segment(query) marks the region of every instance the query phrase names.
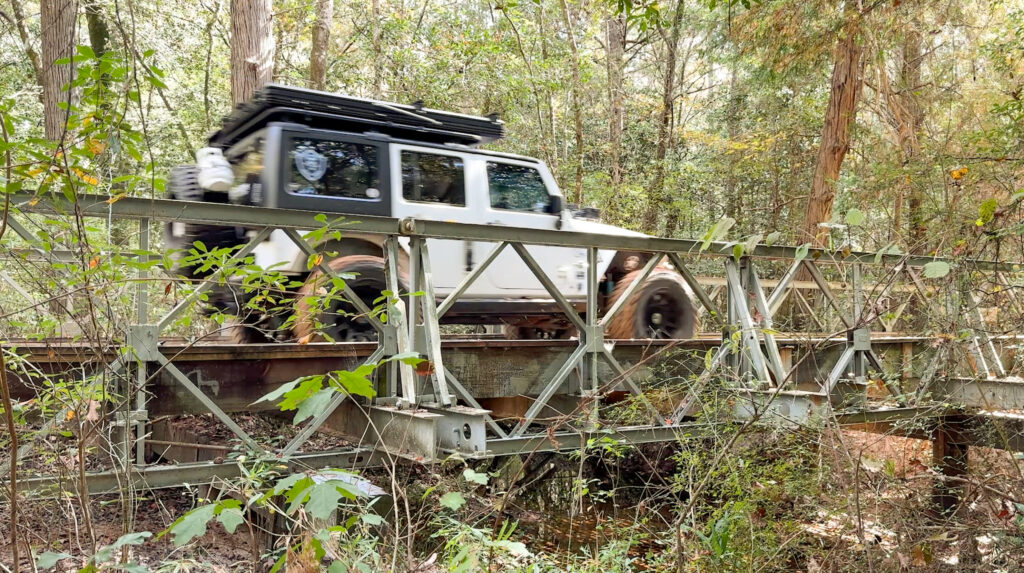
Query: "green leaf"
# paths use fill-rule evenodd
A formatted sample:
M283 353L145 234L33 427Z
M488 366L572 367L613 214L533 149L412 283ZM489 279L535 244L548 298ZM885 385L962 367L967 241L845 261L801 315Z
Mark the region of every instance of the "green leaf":
M854 208L849 210L846 214L845 219L846 224L853 226L858 226L864 223L866 217L864 213L858 209Z
M283 384L275 390L265 395L251 404L254 404L265 401L275 402L281 398L285 394L295 388L302 379L300 378L288 383Z
M141 545L144 541L152 536L152 532L145 531L143 532L138 532L125 534L121 536L112 544L108 547L111 549L118 549L124 546L129 545L134 546Z
M997 201L993 198L989 198L980 204L978 210L979 216L975 223L979 227L984 225L992 221L998 205Z
M441 506L450 509L454 511L458 511L467 502L460 492L450 492L443 495L440 500Z
M299 404L294 418L293 423L297 424L305 419L317 416L326 409L335 393L333 389L329 388L325 388L305 399Z
M36 566L40 569L47 569L55 567L58 562L64 559L72 557L69 553L42 552L36 556Z
M798 261L803 260L807 255L810 247L810 243L805 243L796 249L795 256L795 260Z
M309 498L305 505L306 511L315 518L322 519L328 518L337 508L342 495L335 481L331 480L313 487L310 493Z
M370 373L363 374L359 371L369 366L372 372L372 365L364 365L354 372L346 371L337 371L333 373L335 378L348 393L361 396L368 398L373 398L376 394L375 390L372 383L366 376Z
M275 495L279 495L286 491L291 489L301 480L309 478L305 474L297 473L298 474L293 474L279 480L275 485L272 491Z
M384 523L384 519L380 515L374 514L362 514L360 517L361 520L368 525L372 526L376 526L380 525Z
M225 508L217 515L217 519L224 527L227 532L233 534L238 526L244 522L244 517L242 511L238 508Z
M206 532L208 523L213 517L217 506L213 504L199 507L185 514L180 518L165 531L173 535L173 544L177 547L184 545L194 538L204 535Z
M486 485L488 482L488 475L485 473L481 473L477 472L470 468L466 468L463 473L463 477L469 482L476 483L482 485Z
M315 375L301 379L297 387L284 393L283 398L279 404L279 408L283 411L295 410L304 401L323 389L323 375Z
M93 556L91 560L93 564L99 564L111 560L115 551L126 545L131 545L136 546L141 544L148 538L152 536L152 532L138 532L121 535L114 543L101 549Z
M736 222L735 219L728 217L724 217L714 224L704 236L702 237L703 241L700 251L707 250L712 242L716 241L726 236L728 232Z
M926 278L941 278L947 276L951 269L949 263L942 261L933 261L924 265L923 270L923 276Z

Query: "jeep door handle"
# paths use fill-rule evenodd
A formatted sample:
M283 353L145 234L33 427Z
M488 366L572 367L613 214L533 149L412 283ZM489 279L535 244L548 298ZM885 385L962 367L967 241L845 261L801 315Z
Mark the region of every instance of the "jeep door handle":
M486 223L489 225L493 225L504 226L504 223L500 221L496 220L494 221L490 221Z

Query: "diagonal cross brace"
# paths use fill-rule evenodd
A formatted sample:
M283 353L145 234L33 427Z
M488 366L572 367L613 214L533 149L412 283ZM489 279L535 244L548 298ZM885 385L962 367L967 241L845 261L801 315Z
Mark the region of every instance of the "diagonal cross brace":
M257 443L199 388L179 369L162 354L157 354L157 360L172 376L182 386L199 401L219 420L224 424L250 448L257 451L263 451L262 447Z
M536 418L544 407L587 352L587 346L579 345L545 387L538 397L524 415L524 419L514 428L510 435L514 437L522 435L529 426Z
M587 331L587 326L576 310L567 300L557 287L551 280L524 246L520 243L510 243L512 247L535 276L545 288L568 318L580 331Z
M350 287L346 283L343 292L347 301L351 303L362 316L365 316L371 325L379 334L382 330L382 324L378 317L374 315L372 311ZM288 237L307 257L317 258L320 254L314 249L293 229L283 229ZM328 267L323 261L319 261L316 265L317 269L326 276L334 278L339 278L337 273Z
M175 319L212 287L215 283L212 276L207 279L167 313L157 324L159 330L162 330L172 323ZM272 231L271 227L264 227L237 252L228 259L225 264L214 276L223 272L223 268L245 258L261 243L269 236Z
M786 380L788 373L782 362L781 356L773 334L772 312L766 299L757 274L752 264L748 260L748 278L747 291L751 294L757 309L761 317L760 324L767 351L768 365L775 377L776 384L781 386Z
M298 450L309 438L315 432L320 428L339 406L348 398L348 394L343 392L338 392L333 396L325 409L323 410L307 423L297 435L293 437L281 452L282 457L286 459L295 454ZM361 365L372 364L378 361L383 357L384 351L382 345L378 347Z

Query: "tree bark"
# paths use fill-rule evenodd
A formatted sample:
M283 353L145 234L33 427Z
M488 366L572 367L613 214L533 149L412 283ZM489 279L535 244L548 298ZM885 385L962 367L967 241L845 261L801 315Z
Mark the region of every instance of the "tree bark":
M918 27L921 23L914 19L907 30L902 52L900 98L905 119L901 123L907 124L899 130L899 142L903 155L904 169L911 170L920 153L920 136L924 121L925 113L917 92L921 85L922 37ZM909 246L912 253L919 254L926 251L926 229L923 211L924 195L922 181L915 181L913 175L908 172L906 178L908 189Z
M626 29L625 16L612 14L605 21L606 47L606 64L608 80L609 114L609 167L612 189L612 200L608 203L614 213L617 209L618 203L617 194L622 181L621 158L621 150L624 120L624 64Z
M659 227L660 213L671 212L672 197L665 192L665 165L667 154L672 144L672 123L675 95L677 57L680 31L680 24L684 9L683 0L679 0L669 30L665 30L659 23L658 29L665 44L665 52L664 73L662 85L662 102L658 122L658 135L655 153L654 171L648 195L643 227L646 233L656 234Z
M231 82L232 100L235 105L251 99L255 91L272 80L275 46L272 25L272 0L231 0Z
M573 190L569 198L570 203L583 204L583 156L584 152L583 123L580 68L581 63L578 45L576 39L576 31L571 19L567 0L561 0L562 12L570 47L572 59L572 74L571 97L573 117L575 152L576 156L575 163Z
M40 7L42 58L41 62L44 111L44 131L46 138L52 141L61 140L66 129L69 107L72 102L72 92L64 89L73 79L73 63L53 64L58 60L72 58L75 52L76 38L76 3L72 0L41 0Z
M101 57L106 53L109 39L109 28L106 21L103 17L99 4L96 0L91 0L85 4L84 9L86 19L90 45L94 53L97 57Z
M326 87L327 57L330 35L330 29L333 13L333 0L317 0L315 10L315 18L312 33L312 45L310 59L310 67L309 88L323 91Z
M803 239L818 247L827 244L828 230L819 225L831 220L837 182L844 158L849 148L851 127L854 123L862 85L861 47L858 42L860 19L855 3L848 2L846 10L846 22L835 50L835 61L831 78L831 89L826 111L818 155L802 227Z

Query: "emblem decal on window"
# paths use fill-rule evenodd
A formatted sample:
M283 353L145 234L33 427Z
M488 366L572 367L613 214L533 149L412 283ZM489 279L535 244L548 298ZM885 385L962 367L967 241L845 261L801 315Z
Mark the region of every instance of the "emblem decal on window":
M304 178L311 182L317 181L325 175L327 168L327 158L310 148L306 148L299 151L295 154L294 159L295 164L298 171Z

